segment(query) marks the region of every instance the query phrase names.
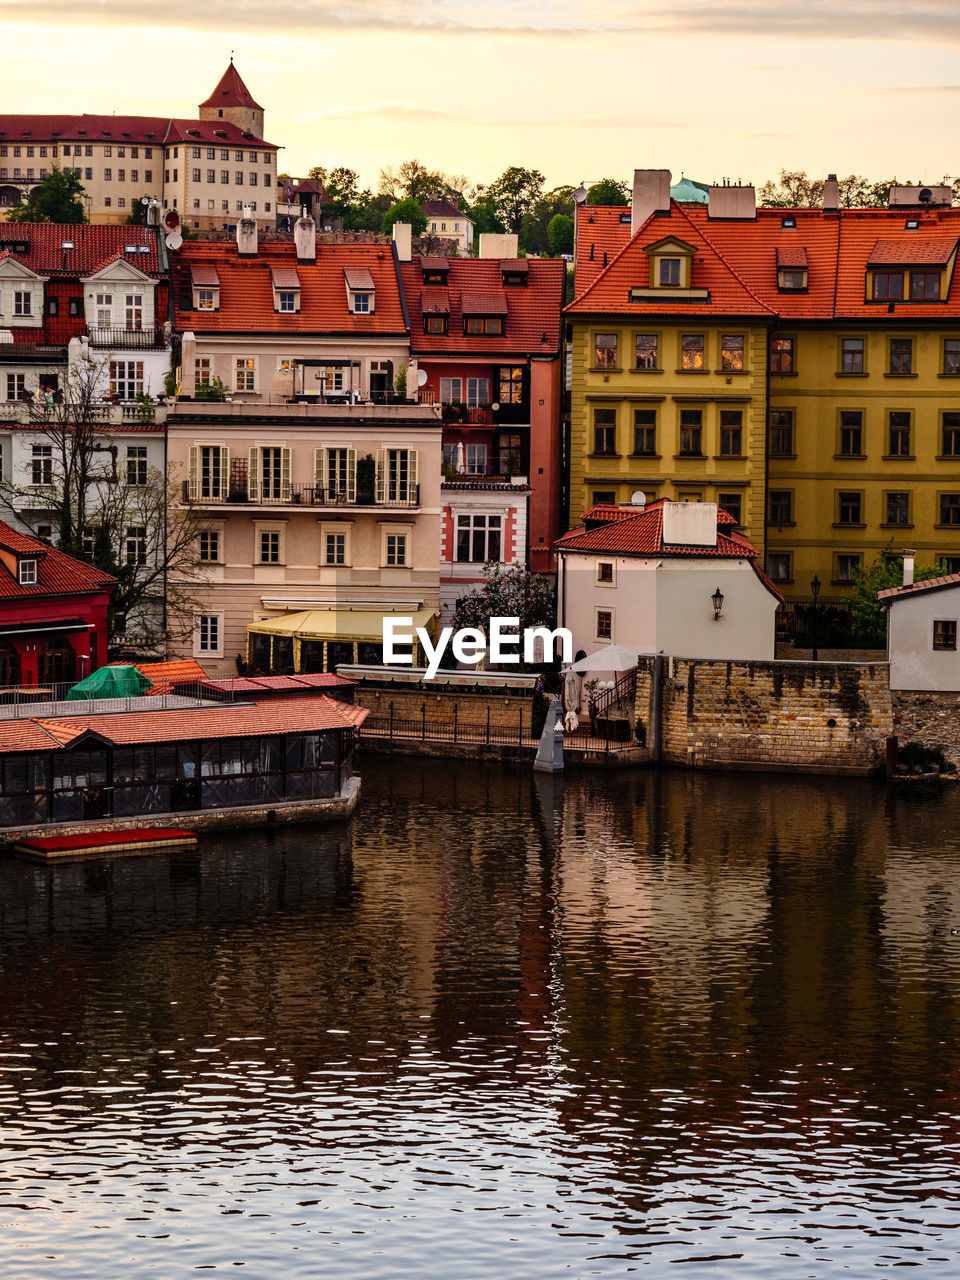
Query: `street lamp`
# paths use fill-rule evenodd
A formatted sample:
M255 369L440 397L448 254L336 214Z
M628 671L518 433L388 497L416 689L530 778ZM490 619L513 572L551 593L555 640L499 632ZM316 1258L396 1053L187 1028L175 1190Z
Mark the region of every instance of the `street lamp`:
M818 621L818 599L821 587L821 583L816 573L810 583L813 600L812 637L812 659L814 662L818 661L818 629L817 625Z
M723 594L718 586L713 594L711 598L714 612L714 621L719 620L723 604L724 598Z

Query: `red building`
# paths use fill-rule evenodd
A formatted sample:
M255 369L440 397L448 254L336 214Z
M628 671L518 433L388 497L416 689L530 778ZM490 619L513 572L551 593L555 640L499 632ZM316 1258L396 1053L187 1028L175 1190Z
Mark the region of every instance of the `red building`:
M0 522L0 687L72 682L100 667L107 656L107 604L116 579Z
M435 255L411 261L400 268L409 314L411 360L416 366L420 401L444 404L444 461L450 480L513 480L530 486L526 545L508 559L528 559L534 571L551 572L556 568L552 547L560 531L560 478L561 315L565 265L560 259L449 258ZM453 523L452 560L457 561L456 512L446 510L445 523ZM502 528L501 553L507 530Z

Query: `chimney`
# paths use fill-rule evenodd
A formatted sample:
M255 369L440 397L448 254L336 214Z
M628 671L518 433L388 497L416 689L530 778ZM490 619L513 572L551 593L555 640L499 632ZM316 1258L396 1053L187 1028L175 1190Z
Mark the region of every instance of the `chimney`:
M408 264L412 259L412 224L399 222L395 222L392 229L392 238L396 249L399 262Z
M754 185L745 184L732 184L726 181L721 185L708 187L708 217L712 219L735 220L756 220L756 197Z
M903 557L903 587L912 586L914 580L915 550L911 548L904 548L902 553Z
M839 208L839 189L837 177L836 173L832 173L827 176L823 186L822 207L825 211L837 211Z
M316 223L309 215L303 214L297 220L294 226L294 237L297 261L301 263L316 262Z
M635 234L651 215L658 212L670 213L670 192L671 172L667 170L642 170L638 169L634 171L631 221L631 235Z
M258 232L257 223L249 207L244 207L241 218L237 220L236 237L239 257L256 257L258 250Z
M518 235L514 233L480 233L478 254L480 258L514 259L518 257Z

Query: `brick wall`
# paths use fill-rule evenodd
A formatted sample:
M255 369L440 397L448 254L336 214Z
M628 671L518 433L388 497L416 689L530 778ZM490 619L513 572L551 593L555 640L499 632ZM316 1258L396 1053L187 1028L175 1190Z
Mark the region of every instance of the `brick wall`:
M370 709L374 716L389 716L392 701L395 719L420 722L424 706L427 724L453 725L455 707L458 725L486 726L488 711L490 727L516 729L522 719L524 733L530 735L532 720L532 697L514 693L492 694L488 692L474 693L459 689L439 689L435 690L391 688L376 689L359 684L354 691L356 704Z
M694 767L791 769L830 772L866 773L883 766L886 739L893 731L893 715L886 663L718 662L674 660L672 679L665 660L662 699L662 761ZM640 659L636 710L648 727L648 741L652 746L653 659Z
M960 767L960 691L921 691L897 690L892 693L894 728L900 747L915 741L926 747L940 747L946 759Z

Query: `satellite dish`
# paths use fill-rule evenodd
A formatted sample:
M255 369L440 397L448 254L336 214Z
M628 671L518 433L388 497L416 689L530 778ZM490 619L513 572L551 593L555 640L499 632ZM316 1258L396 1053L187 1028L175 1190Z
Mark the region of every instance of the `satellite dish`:
M174 233L179 231L180 223L180 215L174 208L165 212L162 219L162 225L167 232Z
M151 197L144 197L140 199L140 204L145 207L149 207L151 203Z
M646 494L642 491L635 491L631 496L630 504L636 506L644 507L646 504Z
M182 236L176 232L170 232L165 238L166 247L171 250L177 250L182 246L183 240Z
M932 191L928 188L924 188L920 190L918 198L921 203L926 204L930 203L932 199Z
M422 369L418 369L417 374L417 383L418 387L422 387L428 382L428 375L426 371Z

